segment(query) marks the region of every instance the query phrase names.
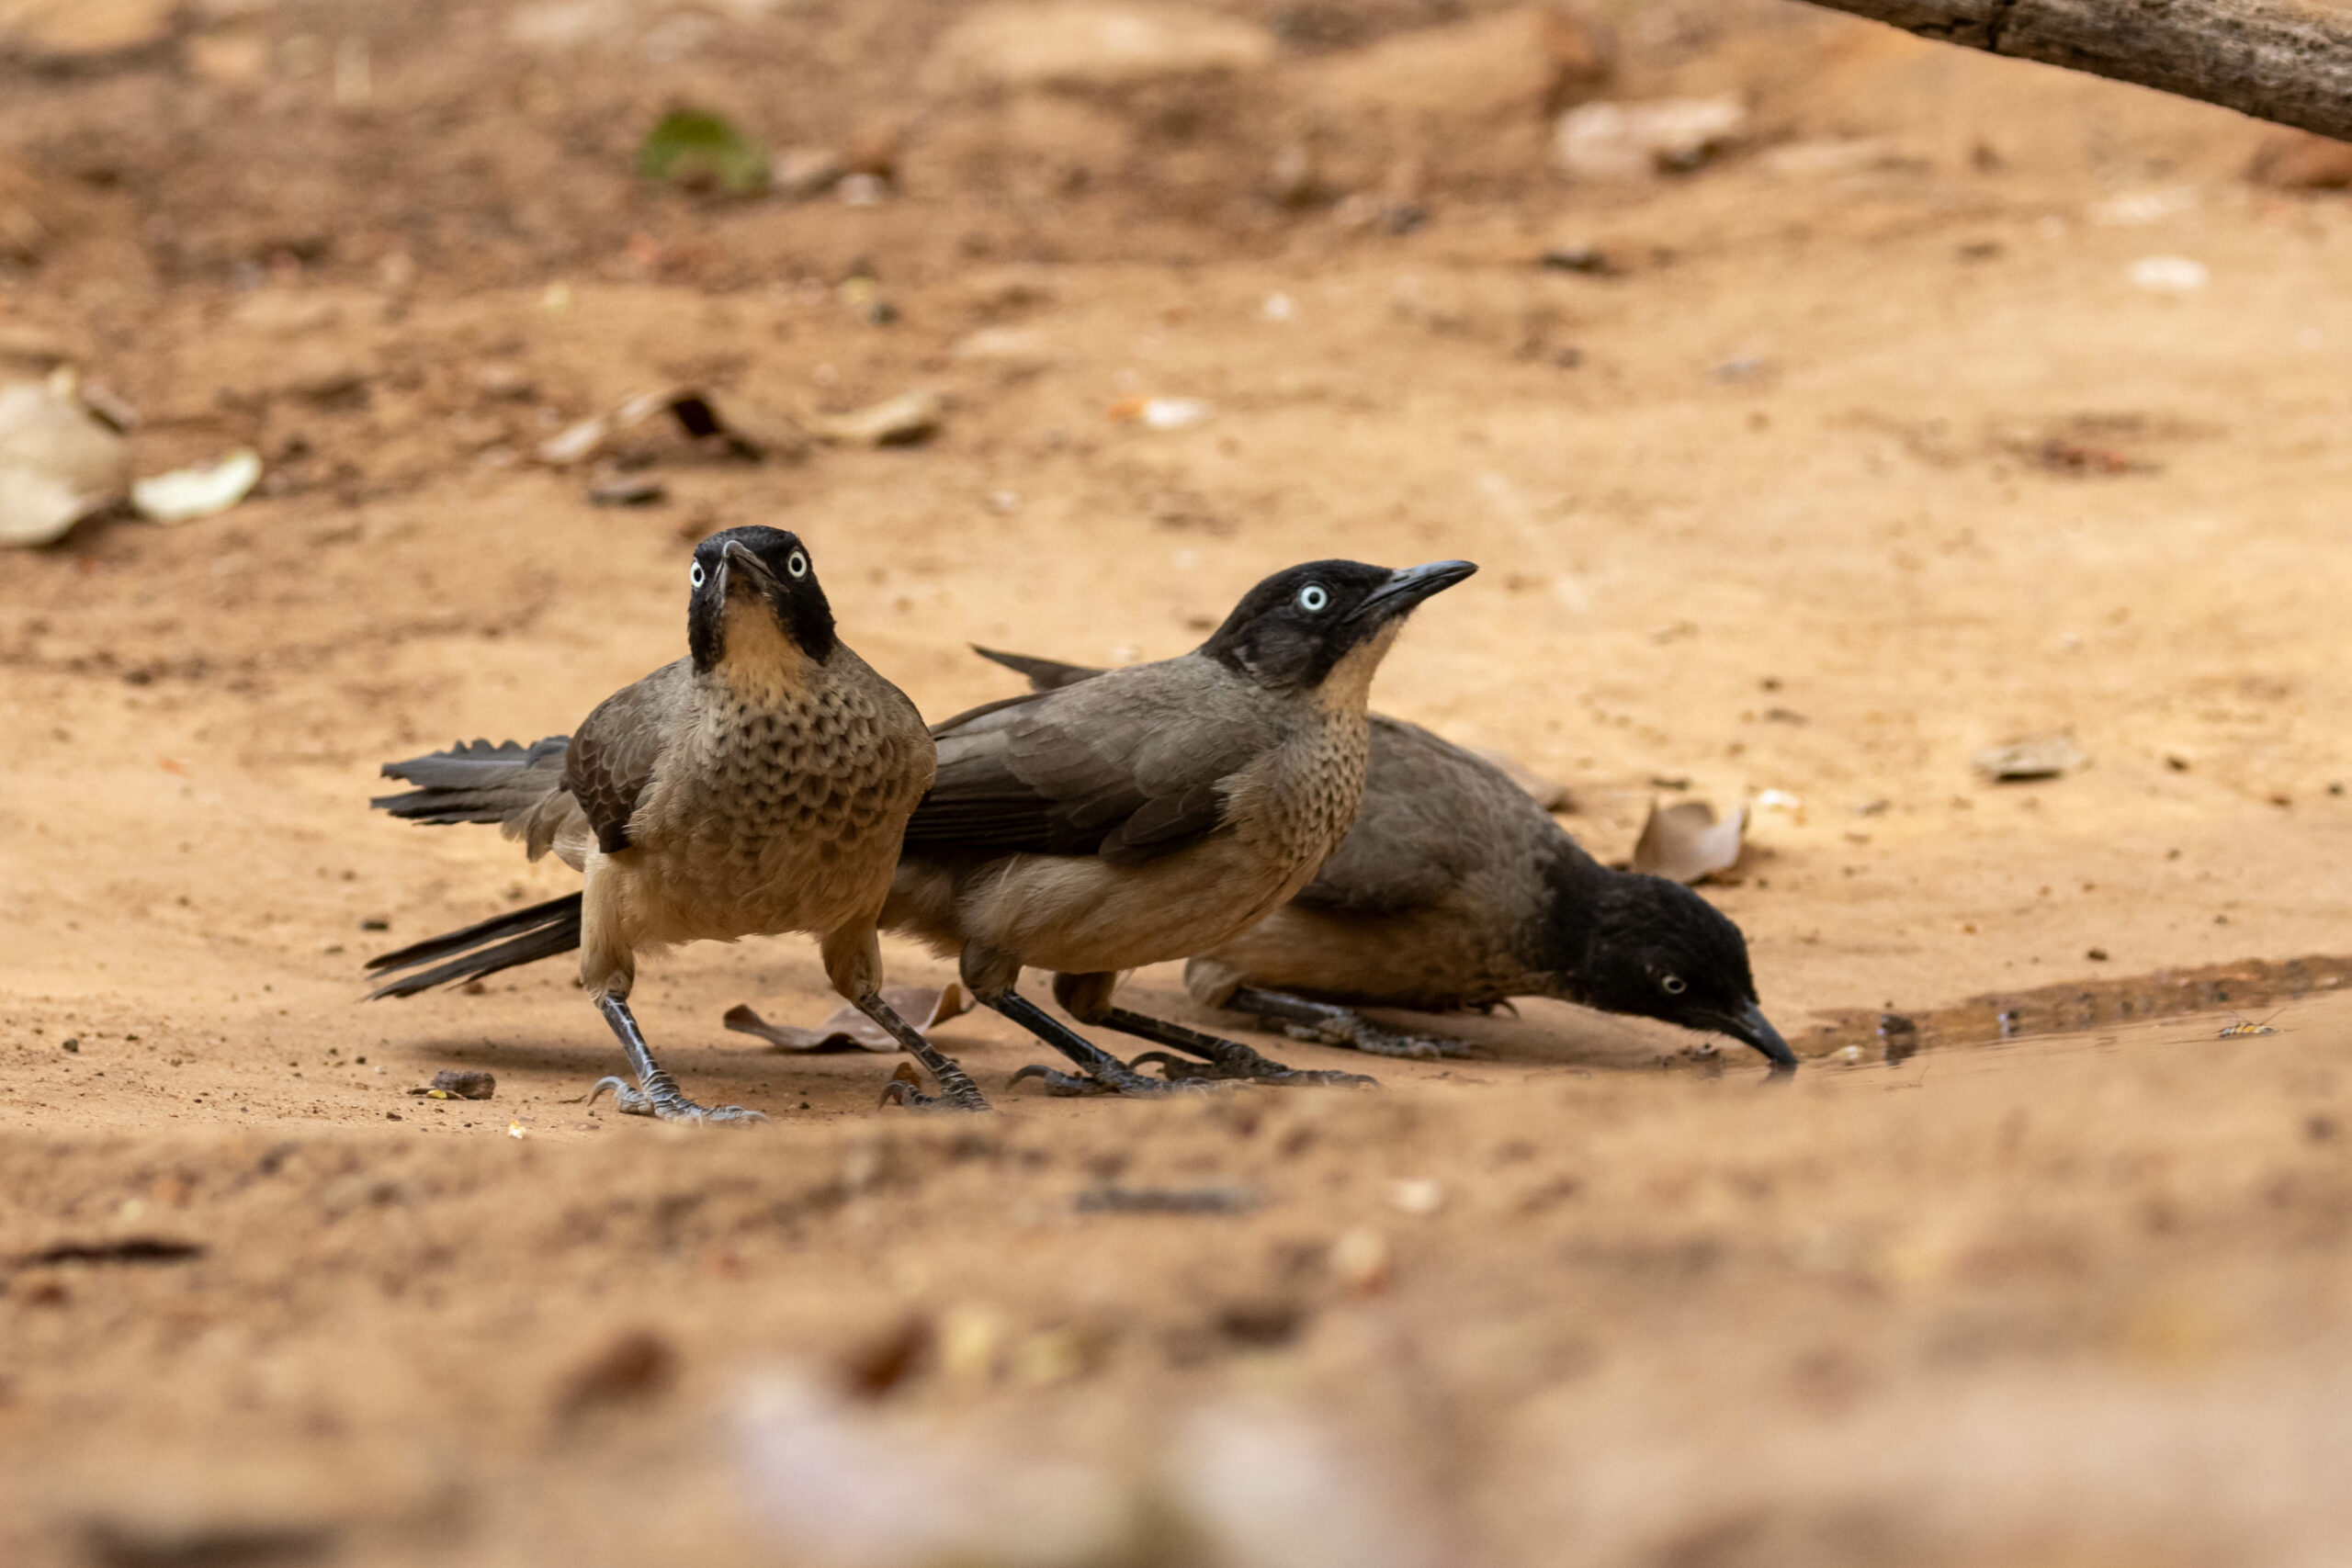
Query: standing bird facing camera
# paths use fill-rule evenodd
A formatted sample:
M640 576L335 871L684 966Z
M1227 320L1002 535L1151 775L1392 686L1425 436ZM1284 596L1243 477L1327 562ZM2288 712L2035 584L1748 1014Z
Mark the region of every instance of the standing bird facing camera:
M719 533L697 546L689 572L688 655L605 699L573 734L523 746L479 741L383 767L417 788L371 802L394 816L424 823L495 822L536 860L551 850L585 875L584 890L379 956L368 965L386 979L373 996L406 996L580 948L580 979L621 1043L636 1081L605 1078L624 1111L674 1121L761 1121L758 1111L695 1104L656 1064L628 1005L639 953L684 942L796 931L815 932L831 984L925 1064L951 1105L987 1109L968 1077L883 1001L876 921L890 886L907 819L934 777L934 749L913 703L837 638L832 614L800 540L789 533L756 525Z
M1363 1005L1434 1011L1492 1006L1516 996L1549 996L1611 1012L1647 1017L1740 1040L1784 1071L1797 1059L1759 1008L1744 936L1729 919L1689 888L1663 878L1612 870L1594 860L1523 790L1493 764L1405 720L1373 714L1363 802L1345 842L1289 902L1250 929L1191 958L1185 981L1197 1002L1248 1012L1301 1037L1398 1057L1466 1054L1457 1042L1384 1032L1351 1010ZM1083 689L1103 671L982 649L976 651L1026 676L1036 690Z
M1343 840L1356 815L1365 781L1368 686L1409 612L1425 599L1473 574L1473 564L1450 560L1396 571L1341 559L1296 566L1258 583L1200 649L1178 658L1114 671L1073 686L990 704L936 726L938 779L910 820L884 924L956 955L973 996L1062 1052L1085 1076L1027 1067L1058 1093L1157 1094L1211 1077L1283 1083L1366 1082L1360 1075L1295 1072L1243 1045L1112 1005L1122 971L1211 951L1290 900ZM1143 1075L1050 1017L1014 989L1023 966L1056 971L1055 997L1075 1017L1205 1060L1206 1066L1153 1052L1167 1076Z

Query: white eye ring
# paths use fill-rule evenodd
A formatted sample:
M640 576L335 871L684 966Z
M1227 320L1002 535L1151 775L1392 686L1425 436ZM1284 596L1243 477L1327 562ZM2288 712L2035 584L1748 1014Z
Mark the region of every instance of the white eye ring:
M705 569L700 561L696 560L692 565L690 570L690 581L693 587L698 589L704 585L707 580Z
M1299 592L1296 602L1301 608L1310 614L1321 613L1329 604L1329 593L1320 583L1309 583Z
M1669 974L1662 977L1659 983L1662 990L1670 995L1681 995L1687 988L1687 982L1679 976Z
M796 549L786 562L788 574L795 579L804 578L808 573L810 565L804 552Z

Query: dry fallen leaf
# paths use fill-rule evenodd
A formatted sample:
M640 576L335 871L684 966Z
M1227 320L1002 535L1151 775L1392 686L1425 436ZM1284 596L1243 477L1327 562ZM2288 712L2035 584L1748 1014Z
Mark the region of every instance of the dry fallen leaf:
M804 423L820 440L841 445L888 446L913 445L927 439L939 429L944 403L936 392L918 389L850 412L835 415L809 414Z
M235 506L250 493L263 475L260 455L250 448L238 448L214 463L194 465L134 481L131 487L132 506L147 520L163 524L175 524L211 516Z
M77 522L111 503L121 493L128 478L127 448L120 436L92 415L73 389L70 377L62 374L48 382L24 381L0 385L0 547L43 545L59 538Z
M740 395L673 385L631 396L609 410L572 424L537 447L538 460L551 467L568 468L605 453L618 436L667 411L688 437L719 436L739 456L758 459L792 459L805 455L809 445L807 434L791 418Z
M1659 875L1683 884L1693 884L1733 867L1740 857L1746 807L1735 810L1730 817L1718 823L1713 807L1703 802L1688 802L1663 807L1654 804L1633 853L1631 866L1634 872Z
M739 1004L725 1014L722 1021L729 1030L763 1038L775 1051L797 1054L862 1050L882 1054L899 1052L899 1043L854 1006L843 1005L814 1030L769 1024L747 1004ZM882 998L900 1017L920 1031L927 1031L967 1011L970 1002L960 986L952 982L944 987L885 987Z

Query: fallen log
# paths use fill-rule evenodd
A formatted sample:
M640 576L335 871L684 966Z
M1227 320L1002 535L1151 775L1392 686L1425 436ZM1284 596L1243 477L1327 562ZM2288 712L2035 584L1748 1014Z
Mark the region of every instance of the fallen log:
M1915 35L2004 56L2061 66L2230 107L2243 114L2352 141L2352 6L2318 0L1812 0L1815 4L1892 25Z

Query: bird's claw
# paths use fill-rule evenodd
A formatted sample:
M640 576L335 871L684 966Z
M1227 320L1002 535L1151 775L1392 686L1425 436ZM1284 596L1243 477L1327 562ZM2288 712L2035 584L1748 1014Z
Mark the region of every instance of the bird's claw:
M1182 1063L1188 1075L1288 1087L1377 1088L1377 1080L1366 1075L1335 1070L1294 1068L1265 1056L1244 1044L1228 1041L1221 1043L1209 1064ZM1174 1077L1179 1066L1170 1061L1167 1070ZM1150 1056L1167 1060L1155 1052Z
M1285 1021L1281 1027L1287 1037L1313 1043L1359 1050L1367 1054L1400 1059L1425 1060L1466 1058L1474 1054L1469 1043L1441 1036L1394 1034L1356 1017L1347 1021L1310 1024Z
M1116 1093L1110 1084L1095 1078L1072 1076L1043 1065L1032 1064L1018 1069L1007 1081L1008 1092L1026 1078L1035 1077L1041 1081L1048 1093L1057 1097L1077 1097Z
M1133 1070L1130 1066L1113 1062L1109 1066L1082 1076L1069 1074L1035 1063L1018 1069L1008 1081L1007 1091L1025 1078L1035 1077L1044 1083L1048 1093L1057 1097L1113 1096L1152 1097L1221 1088L1207 1076L1155 1077ZM1149 1053L1135 1060L1167 1059Z
M910 1065L901 1063L892 1077L883 1087L876 1108L897 1105L912 1111L930 1113L983 1111L992 1109L967 1078L942 1084L943 1094L935 1096L922 1092L920 1077Z
M706 1108L672 1090L650 1094L620 1077L608 1076L599 1080L579 1104L593 1104L607 1089L613 1092L617 1111L626 1114L649 1117L667 1122L745 1126L770 1120L763 1112L737 1105Z
M1130 1058L1130 1066L1139 1067L1148 1062L1159 1064L1162 1078L1171 1082L1206 1081L1222 1080L1246 1076L1223 1071L1216 1065L1172 1055L1166 1052L1148 1051Z

